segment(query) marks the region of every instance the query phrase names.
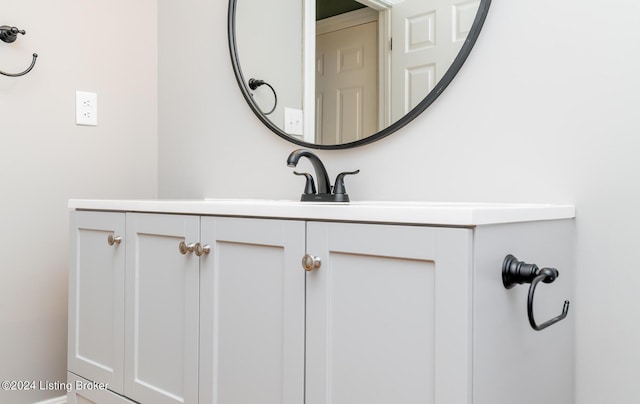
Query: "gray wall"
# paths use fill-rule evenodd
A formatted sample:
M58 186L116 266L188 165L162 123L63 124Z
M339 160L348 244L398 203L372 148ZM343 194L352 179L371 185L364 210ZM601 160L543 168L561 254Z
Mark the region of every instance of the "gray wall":
M0 71L20 71L29 65L33 51L40 55L34 70L26 76L17 78L0 76L0 190L0 327L0 380L9 380L62 382L66 380L68 222L67 199L72 197L105 198L154 198L157 192L157 3L153 0L94 0L22 0L3 2L0 25L9 24L25 29L27 33L11 45L0 42ZM89 91L98 93L98 127L75 126L75 90ZM0 403L29 403L63 395L65 391L39 391L7 392L0 390Z
M570 313L577 318L577 403L582 404L634 404L640 401L640 391L635 388L640 362L637 290L640 283L640 271L631 254L639 245L635 227L640 225L640 213L635 203L640 197L639 121L640 55L636 51L640 36L637 26L640 4L636 0L494 1L486 24L474 51L454 82L426 113L397 134L368 146L348 151L320 152L332 176L341 170L362 169L358 176L348 178L347 187L353 199L575 203L577 207L577 296ZM262 127L246 105L237 88L227 54L226 23L227 0L187 0L179 2L159 0L159 196L176 198L201 197L298 198L304 184L285 165L286 156L295 148ZM177 24L185 28L184 41L167 38L162 29Z

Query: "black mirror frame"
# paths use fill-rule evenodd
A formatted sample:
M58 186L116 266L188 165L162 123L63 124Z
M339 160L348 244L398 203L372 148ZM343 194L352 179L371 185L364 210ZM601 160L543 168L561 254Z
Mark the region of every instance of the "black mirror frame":
M237 51L235 33L236 0L229 0L228 17L228 38L231 61L237 82L245 99L257 117L272 131L283 139L306 148L332 150L352 148L368 144L383 138L399 130L418 116L431 105L451 82L467 59L478 37L487 16L491 0L481 0L476 16L466 39L454 61L442 78L420 103L400 119L382 130L362 139L352 142L342 144L326 145L304 142L287 134L273 123L263 114L255 103L248 89L240 67Z

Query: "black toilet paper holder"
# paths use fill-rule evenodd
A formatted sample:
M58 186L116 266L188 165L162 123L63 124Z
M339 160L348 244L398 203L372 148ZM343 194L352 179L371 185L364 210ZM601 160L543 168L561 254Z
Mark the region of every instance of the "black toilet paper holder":
M559 271L554 268L539 268L534 264L529 264L519 260L510 254L504 258L502 269L502 279L504 287L508 289L512 288L518 284L530 283L527 302L527 312L530 325L534 330L539 331L544 329L562 320L567 316L570 302L565 300L561 314L541 324L536 323L533 313L533 302L535 290L537 286L540 282L547 283L553 283L559 275Z

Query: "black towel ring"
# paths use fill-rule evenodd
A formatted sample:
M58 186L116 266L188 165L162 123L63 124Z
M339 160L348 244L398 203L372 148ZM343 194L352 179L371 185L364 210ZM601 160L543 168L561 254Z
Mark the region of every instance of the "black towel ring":
M6 43L12 43L17 39L17 35L19 34L26 35L26 30L20 30L16 27L12 27L5 25L0 26L0 40ZM32 61L30 65L27 69L22 72L18 73L7 73L0 70L0 74L11 77L17 77L22 76L28 73L32 70L35 65L38 55L34 52L32 56Z
M277 106L278 98L277 100L277 95L275 89L268 83L262 80L251 78L250 78L248 82L248 85L251 90L255 90L259 87L263 85L264 85L268 86L271 90L274 96L274 103L273 107L270 111L265 113L260 108L260 110L264 115L268 115L274 112Z

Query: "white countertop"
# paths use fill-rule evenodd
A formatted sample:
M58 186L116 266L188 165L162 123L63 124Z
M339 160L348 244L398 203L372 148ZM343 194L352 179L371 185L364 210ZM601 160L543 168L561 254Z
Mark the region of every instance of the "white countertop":
M318 203L281 200L239 199L171 200L107 200L73 199L69 201L68 208L76 210L95 210L206 215L253 217L362 222L412 224L450 226L474 226L492 224L575 218L575 209L573 205L473 203L360 201L348 203Z

